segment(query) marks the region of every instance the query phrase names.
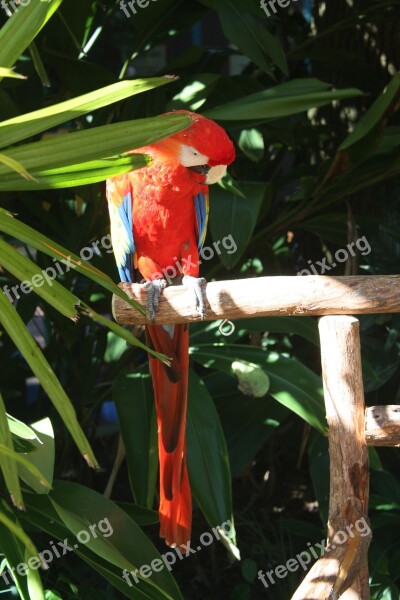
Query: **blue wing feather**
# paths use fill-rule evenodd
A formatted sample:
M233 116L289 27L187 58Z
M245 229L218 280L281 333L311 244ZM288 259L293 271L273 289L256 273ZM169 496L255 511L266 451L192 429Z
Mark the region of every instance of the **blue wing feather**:
M130 187L129 180L115 178L107 180L107 196L109 208L111 227L111 235L114 253L121 282L133 282L133 257L136 251L133 234L132 199L132 193Z
M128 235L129 245L129 249L128 253L125 253L125 260L121 265L117 265L121 281L132 283L133 262L132 259L136 250L134 242L132 224L132 196L129 191L123 198L123 203L118 208L118 213L125 228Z
M201 250L205 240L207 229L209 210L209 198L207 194L201 192L194 197L194 201L196 216L197 225L198 241L198 247L199 251Z

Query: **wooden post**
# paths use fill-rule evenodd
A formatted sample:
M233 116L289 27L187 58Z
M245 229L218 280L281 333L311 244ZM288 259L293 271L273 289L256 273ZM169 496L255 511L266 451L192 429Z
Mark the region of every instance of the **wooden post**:
M365 411L360 352L359 323L356 318L348 316L328 316L321 319L319 325L321 344L322 368L327 419L329 427L330 476L330 496L328 526L328 543L325 555L315 563L292 598L296 600L326 599L369 600L367 552L371 536L367 514L368 506L368 456L365 435Z

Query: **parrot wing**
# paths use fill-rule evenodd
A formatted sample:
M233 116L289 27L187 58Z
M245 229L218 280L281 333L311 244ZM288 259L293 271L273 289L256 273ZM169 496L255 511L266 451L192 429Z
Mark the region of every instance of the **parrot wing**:
M126 282L132 282L132 277L134 258L136 251L133 234L132 207L132 191L129 179L125 174L108 180L106 190L111 226L111 238L116 261L121 281Z
M208 191L204 191L206 192L201 192L194 197L194 201L196 218L196 227L198 239L198 247L199 251L200 251L204 243L206 236L209 213L209 196Z

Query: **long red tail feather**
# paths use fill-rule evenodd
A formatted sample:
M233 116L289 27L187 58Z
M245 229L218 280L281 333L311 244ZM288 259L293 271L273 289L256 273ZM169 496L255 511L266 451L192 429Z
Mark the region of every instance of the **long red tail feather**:
M186 463L186 421L188 388L189 346L189 329L187 324L175 325L172 338L162 326L147 327L148 340L155 350L172 358L171 367L167 367L156 358L150 357L150 366L157 412L160 473L160 505L159 509L160 525L160 534L170 546L186 544L191 535L192 501Z

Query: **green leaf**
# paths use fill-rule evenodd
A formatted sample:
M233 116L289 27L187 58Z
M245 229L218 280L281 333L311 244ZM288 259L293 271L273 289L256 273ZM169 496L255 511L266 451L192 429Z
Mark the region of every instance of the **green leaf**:
M216 185L212 192L212 201L210 207L210 228L212 237L215 242L222 241L222 247L218 248L220 259L226 268L231 268L237 264L246 249L254 231L267 187L265 183L251 182L240 182L240 190L243 194L243 198L232 192L226 190Z
M79 309L80 313L90 318L101 325L107 327L112 332L128 342L130 344L138 347L159 359L163 362L168 365L171 363L170 358L163 355L149 348L139 340L129 331L120 325L94 311L88 306L81 302Z
M54 279L58 274L54 266L41 270L31 261L0 238L0 248L1 252L0 263L18 278L23 281L20 286L21 293L30 293L32 290L65 316L75 320L79 314L84 314L93 320L104 326L129 343L149 352L164 362L168 363L168 358L152 350L133 336L131 332L109 319L97 313ZM48 268L52 270L53 274L47 272ZM73 264L71 259L69 266ZM1 219L1 208L0 210L0 221ZM118 286L113 286L118 290ZM83 263L79 260L79 264Z
M0 122L0 147L4 147L26 139L48 129L52 129L58 125L98 109L132 96L175 81L178 78L167 76L169 77L159 77L129 81L123 81L98 89L94 91L63 102L4 121Z
M130 484L133 495L137 504L151 508L153 504L155 488L157 480L158 462L157 427L151 379L149 374L132 373L120 375L116 380L113 389L113 397L119 418L121 433L126 451Z
M55 481L53 490L49 496L54 508L64 523L82 545L79 535L84 531L89 532L85 537L85 547L117 567L121 570L136 571L137 578L140 579L140 588L147 593L149 598L179 600L181 596L178 588L168 569L164 568L158 572L153 571L151 577L145 578L138 570L143 565L150 565L156 559L162 560L158 551L132 519L114 503L89 488L75 483L63 481ZM97 537L90 535L90 527L96 526ZM105 528L104 535L100 531Z
M17 463L21 465L30 472L31 475L40 483L42 487L47 488L48 491L51 487L51 484L46 480L40 471L37 466L27 459L23 454L15 452L15 451L0 443L0 455L10 458Z
M24 6L20 6L8 20L2 28L0 32L0 64L4 67L12 67L22 53L31 43L39 32L61 4L62 0L31 1Z
M282 333L299 335L308 341L319 347L319 336L317 322L313 317L295 317L291 316L287 317L283 316L281 317L262 317L250 319L240 319L234 321L235 327L237 331L243 329L247 331L254 332Z
M28 178L9 174L0 179L0 190L14 191L67 188L82 185L86 185L100 182L116 175L147 166L151 162L148 156L140 154L125 156L121 158L114 158L85 162L55 169L33 171Z
M359 90L354 88L339 90L331 89L330 85L315 79L295 79L260 92L245 96L237 100L212 108L204 113L206 117L222 121L233 120L246 121L258 119L269 120L284 117L329 104L335 100L342 100L360 96L364 94Z
M10 415L7 415L8 423L10 430L13 435L18 437L24 440L38 440L36 432L29 426Z
M221 540L236 559L240 556L236 543L232 505L231 478L229 460L224 436L217 412L207 389L202 381L192 370L189 379L189 395L187 421L187 458L190 483L193 495L209 524L213 527L218 527L228 522L226 529L226 538Z
M32 557L38 554L38 553L34 545L30 539L23 530L19 524L17 520L9 508L4 501L1 501L0 510L0 521L25 547ZM0 537L2 543L3 539L4 538Z
M55 454L54 433L52 425L49 417L35 423L31 424L32 429L37 432L37 439L33 441L35 451L25 456L26 461L37 469L45 481L49 482L49 486L44 486L37 478L32 475L32 472L23 465L18 465L18 470L21 478L38 494L47 494L53 482L54 470Z
M11 69L0 67L0 78L4 78L2 77L8 78L23 79L23 80L27 79L27 77L23 75L17 73Z
M271 75L271 69L266 57L272 60L281 70L286 76L290 75L285 55L281 46L277 40L262 23L248 13L245 6L241 0L217 0L216 6L225 36L239 48L245 56L249 58L262 69Z
M145 309L138 303L132 300L112 281L110 277L94 267L87 261L82 260L81 258L29 226L14 218L12 214L4 209L0 208L0 230L14 238L18 239L53 258L57 258L67 266L86 276L103 287L126 301L144 315Z
M25 169L33 173L40 171L62 168L80 163L103 159L142 147L169 136L188 127L191 123L191 119L187 115L173 114L150 118L134 120L91 128L83 131L78 131L55 137L14 147L7 150L7 156L22 164ZM0 163L0 183L10 176L10 168Z
M264 146L264 139L262 134L259 129L252 128L250 129L243 129L240 134L238 144L243 153L251 160L254 162L258 162L262 160L264 156L265 147Z
M22 179L32 182L36 181L34 177L26 171L26 169L17 161L13 159L2 153L0 153L0 163L4 164L11 170L17 173L20 176L16 179L19 181Z
M193 358L208 368L212 367L233 376L232 363L237 360L242 360L259 364L265 371L270 379L270 385L269 394L279 402L294 412L319 431L324 433L326 429L325 411L322 382L320 377L294 358L290 358L274 353L268 353L264 350L255 348L251 346L215 344L210 345L202 344L189 349Z
M159 523L159 519L158 512L149 508L145 507L135 504L124 502L116 502L116 504L136 522L139 526L154 525Z
M400 86L400 74L397 74L392 80L382 93L358 122L353 131L344 141L338 149L342 151L349 149L352 146L359 142L369 134L377 124L381 121L388 109L399 100Z
M32 370L39 380L43 388L56 408L82 454L90 466L98 467L98 465L92 450L77 420L75 411L63 389L46 359L20 317L3 293L0 293L0 321L8 334L22 354Z
M65 538L70 538L71 533L51 504L48 496L40 496L27 493L27 506L28 510L26 516L23 520L29 526L33 525L45 532L53 539L57 539L64 542ZM99 572L102 576L123 593L123 595L132 600L149 600L150 596L144 591L142 592L140 586L136 585L132 577L131 580L131 587L121 576L121 569L113 565L105 559L91 551L86 545L81 545L73 551L81 558L88 563L91 567Z
M238 389L236 380L220 372L214 372L202 378L215 403L223 429L229 453L230 464L233 477L240 474L243 469L252 462L276 428L291 413L288 409L267 396L263 398L254 398L243 394Z
M80 302L78 297L65 288L54 279L49 278L47 272L40 269L36 264L6 242L0 238L0 264L22 282L21 286L21 293L30 293L32 290L51 305L58 311L65 316L74 320L77 318L77 314L76 305ZM50 268L56 273L55 268L51 267Z
M6 563L10 568L14 568L13 575L17 589L22 600L44 600L44 593L39 573L36 569L29 569L25 575L21 575L19 571L26 571L21 567L27 565L30 558L37 557L38 553L30 538L26 535L19 522L6 504L3 501L0 505L0 551L5 555ZM2 577L7 579L11 583L13 580L9 571L5 570Z
M319 215L311 218L306 221L302 221L300 226L307 231L310 231L324 240L339 245L344 246L348 243L347 224L348 216L344 213L328 213L323 215Z
M20 509L24 509L24 504L18 476L17 463L11 458L2 455L0 462L0 467L3 474L6 486L14 505ZM6 447L12 452L14 448L12 438L1 392L0 394L0 444Z

